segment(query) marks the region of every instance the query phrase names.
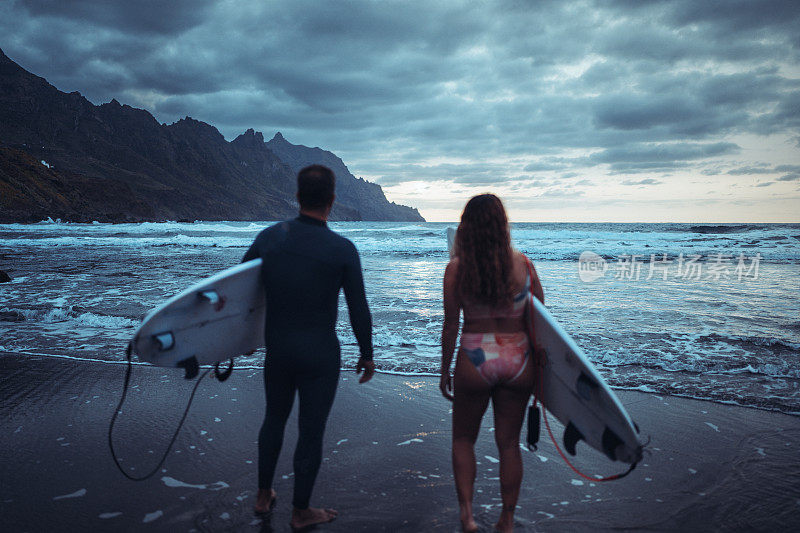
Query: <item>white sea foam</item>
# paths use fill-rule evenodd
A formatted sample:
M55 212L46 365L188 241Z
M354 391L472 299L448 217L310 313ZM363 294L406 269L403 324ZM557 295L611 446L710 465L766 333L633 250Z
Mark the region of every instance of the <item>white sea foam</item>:
M161 479L166 486L173 488L190 488L215 491L221 490L230 487L227 483L220 481L210 484L189 484L168 476L163 476Z
M90 312L85 312L77 310L72 306L68 307L58 307L39 309L14 309L6 308L0 309L0 312L16 312L23 316L29 321L48 323L71 322L76 325L100 328L116 329L137 327L140 322L131 318L106 315L100 315Z
M76 498L85 496L87 492L87 489L83 488L72 493L64 495L53 497L53 500L58 500Z
M423 442L423 440L418 438L414 438L398 443L397 442L397 446L402 446L409 445L413 443L419 443Z

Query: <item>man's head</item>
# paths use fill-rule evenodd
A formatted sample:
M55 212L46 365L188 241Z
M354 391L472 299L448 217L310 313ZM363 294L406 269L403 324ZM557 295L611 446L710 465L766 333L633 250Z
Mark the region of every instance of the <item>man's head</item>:
M297 177L297 198L301 210L306 211L326 211L332 206L335 196L335 174L328 168L321 165L311 165L300 170Z

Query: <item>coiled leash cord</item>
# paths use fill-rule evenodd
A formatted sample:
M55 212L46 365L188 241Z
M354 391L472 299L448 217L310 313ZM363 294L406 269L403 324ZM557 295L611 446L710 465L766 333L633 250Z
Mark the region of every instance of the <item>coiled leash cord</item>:
M124 382L122 396L112 416L108 433L108 442L112 457L117 467L124 476L129 479L135 481L143 481L153 476L163 465L171 449L174 444L188 414L196 392L202 380L213 369L207 369L197 380L177 428L174 433L165 452L154 469L145 475L140 477L133 476L124 470L115 452L112 437L113 429L119 413L126 398L129 386L130 378L132 371L132 349L130 343L126 350L127 367ZM215 372L219 369L214 368Z

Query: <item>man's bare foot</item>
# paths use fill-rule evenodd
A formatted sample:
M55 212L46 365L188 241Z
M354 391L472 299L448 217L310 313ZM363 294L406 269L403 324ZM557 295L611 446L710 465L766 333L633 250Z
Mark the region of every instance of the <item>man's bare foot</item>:
M259 489L258 491L256 504L254 510L255 513L260 514L265 514L271 512L275 505L277 494L274 489Z
M329 522L334 520L339 513L332 509L309 508L305 509L293 509L290 525L293 530L300 530L318 524Z
M478 531L478 527L474 520L471 509L466 509L462 508L460 512L460 520L463 533L474 533Z

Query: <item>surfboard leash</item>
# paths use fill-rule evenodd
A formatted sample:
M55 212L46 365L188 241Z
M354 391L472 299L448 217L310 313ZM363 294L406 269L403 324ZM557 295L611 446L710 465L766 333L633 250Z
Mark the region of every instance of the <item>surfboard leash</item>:
M127 478L133 481L143 481L153 476L161 468L173 446L189 412L191 406L196 392L202 380L213 369L207 369L198 379L193 389L180 421L168 445L166 450L158 463L153 470L143 476L137 477L130 474L124 470L117 456L114 448L112 436L115 423L123 405L129 388L130 379L132 371L132 347L129 343L126 349L127 366L125 375L122 395L118 404L115 409L111 419L108 434L108 442L112 457L119 471Z
M633 471L638 464L638 461L631 464L628 470L622 473L604 477L592 477L582 472L571 463L558 444L552 432L547 415L546 410L542 405L542 410L546 428L551 439L559 454L567 465L577 474L583 478L592 482L605 482L612 481L624 478Z

